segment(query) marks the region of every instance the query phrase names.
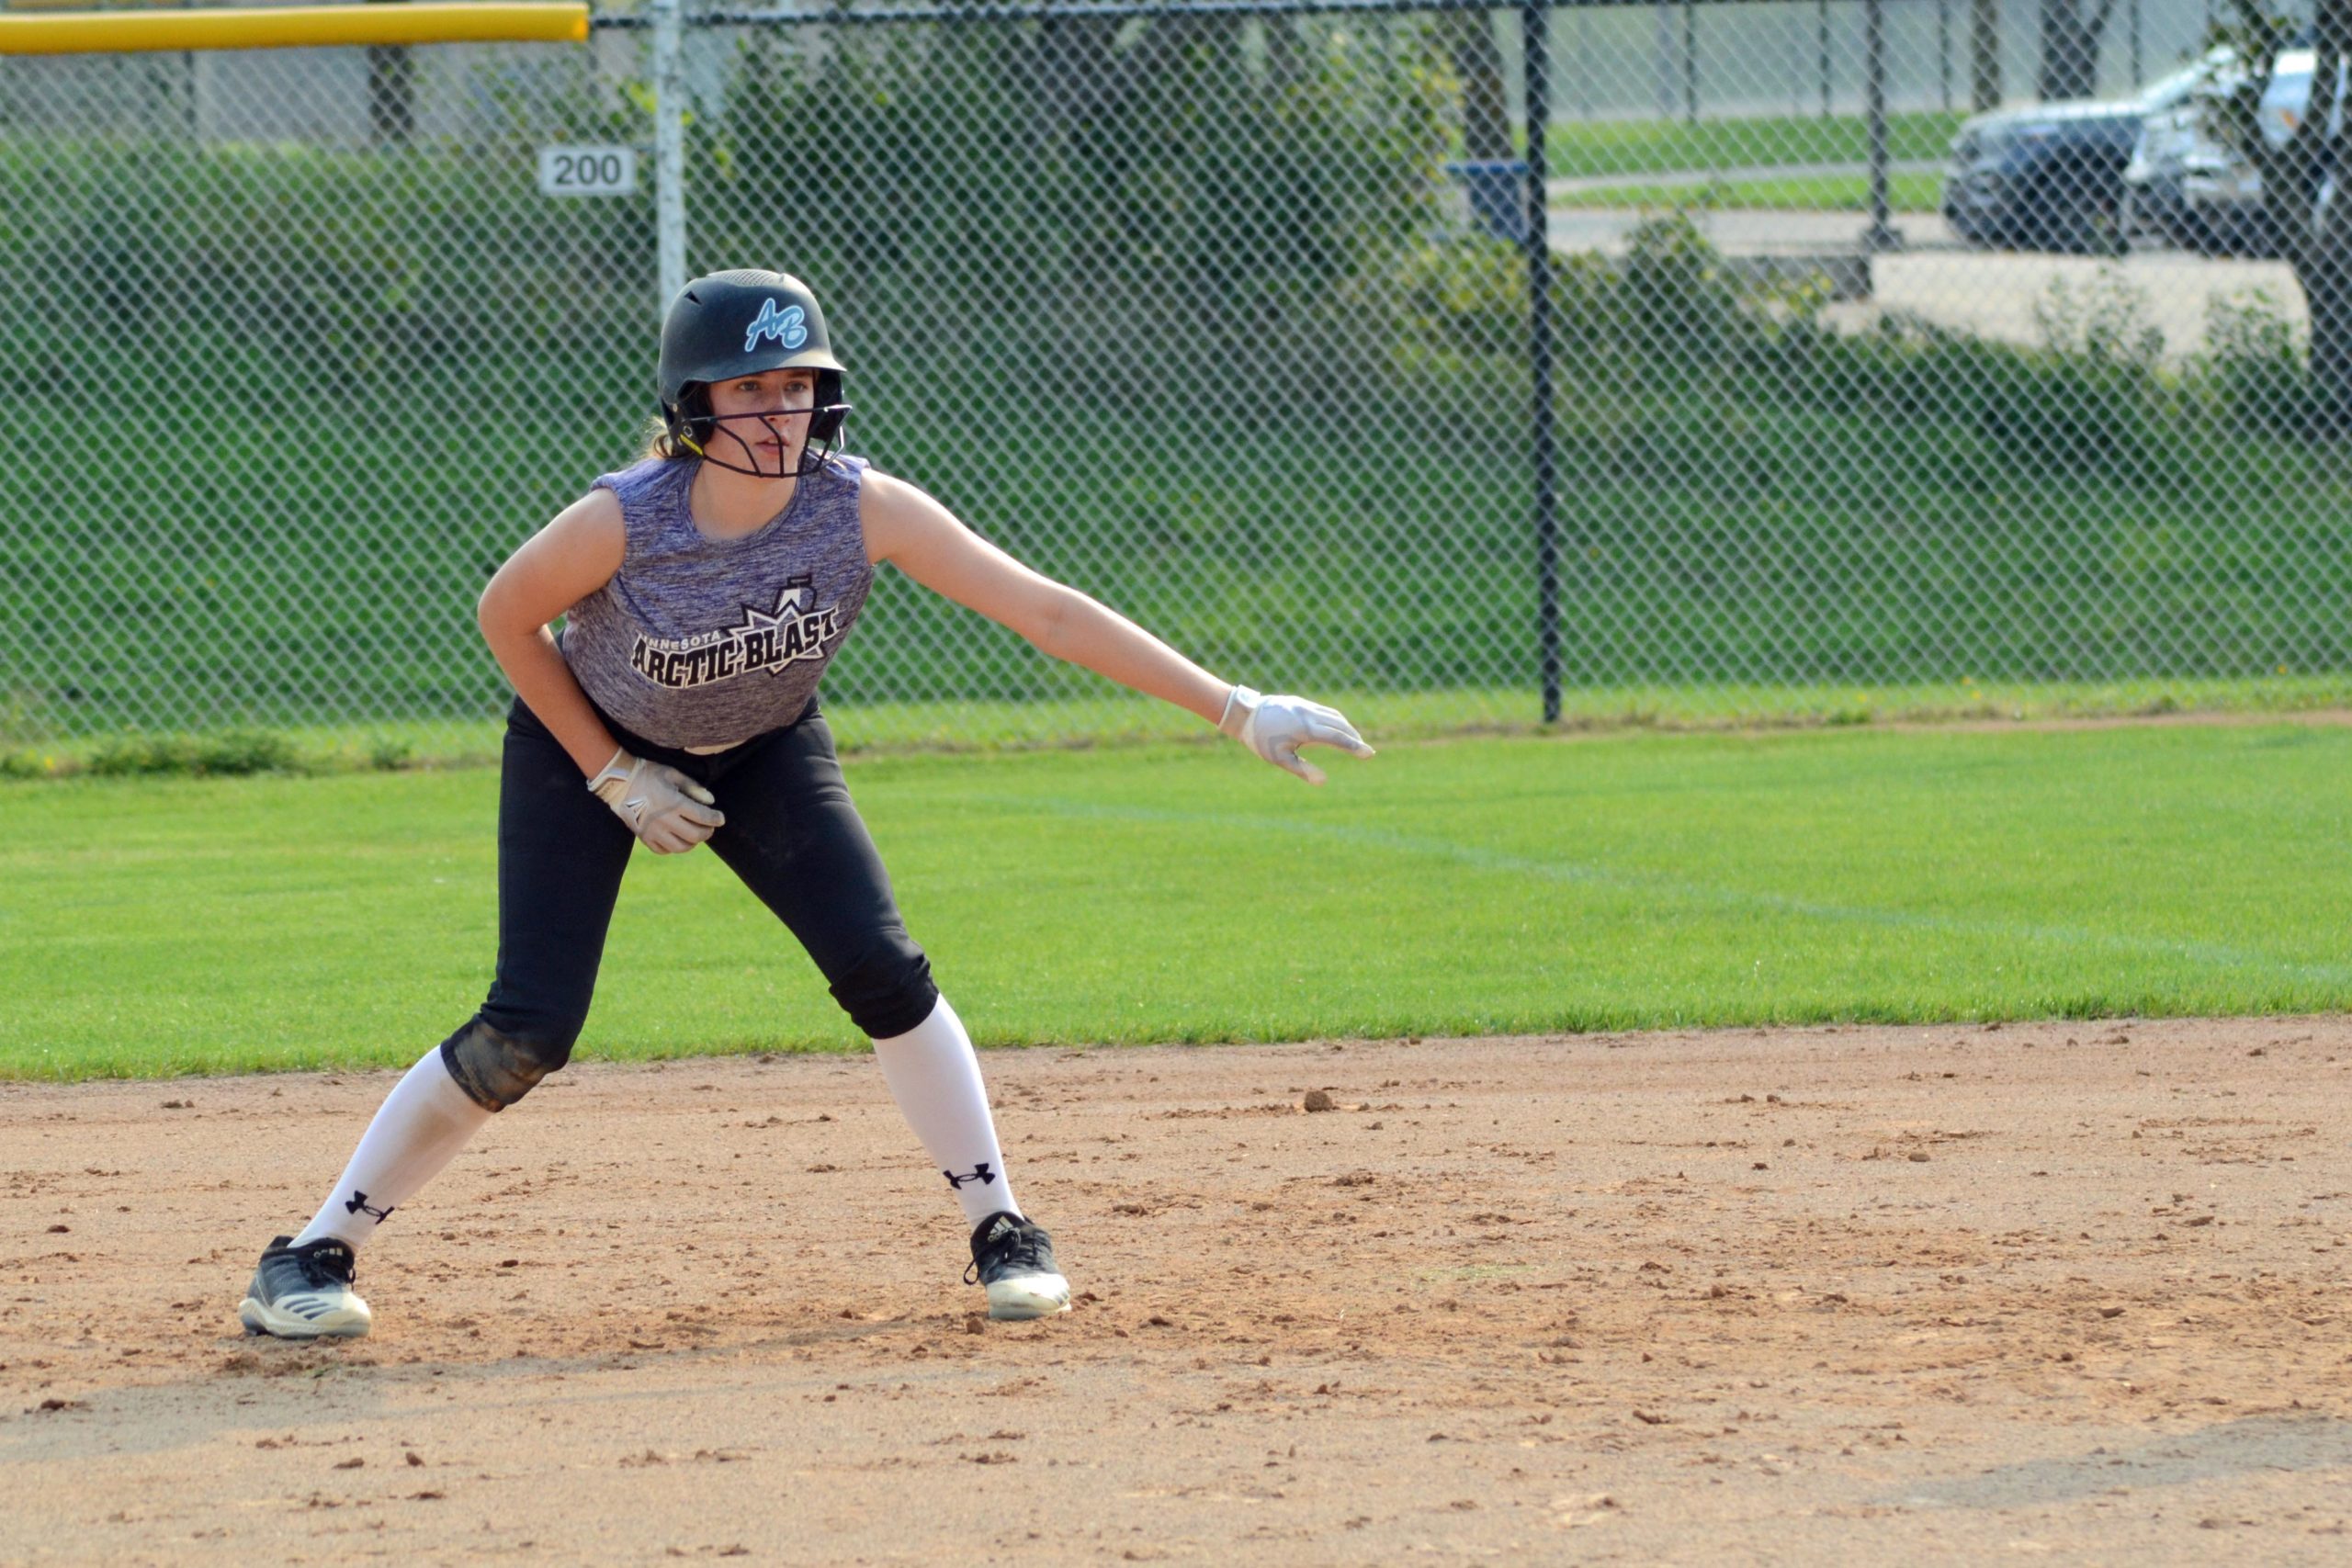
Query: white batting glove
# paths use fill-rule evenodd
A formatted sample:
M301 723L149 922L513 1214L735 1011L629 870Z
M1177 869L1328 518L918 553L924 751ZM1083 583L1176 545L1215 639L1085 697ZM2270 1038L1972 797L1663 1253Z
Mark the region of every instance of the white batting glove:
M725 820L709 792L673 767L632 756L618 749L610 761L587 784L654 853L683 853L706 841Z
M1342 715L1333 708L1294 695L1263 696L1250 688L1237 685L1229 695L1218 728L1244 743L1264 760L1319 786L1326 780L1323 772L1299 756L1302 745L1325 743L1366 759L1376 754Z

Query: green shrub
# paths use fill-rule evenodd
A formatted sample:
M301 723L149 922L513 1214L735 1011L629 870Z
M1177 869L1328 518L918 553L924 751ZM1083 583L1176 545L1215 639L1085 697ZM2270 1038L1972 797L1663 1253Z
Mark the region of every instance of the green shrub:
M2156 394L2144 372L2064 355L2022 354L1980 360L1978 374L1962 388L1976 429L1996 458L2052 474L2098 469L2151 479L2169 470Z
M398 771L410 763L414 758L414 747L409 740L394 738L378 738L369 744L368 750L368 766L377 771Z
M300 771L294 747L285 737L268 732L239 730L212 735L126 736L108 740L91 754L85 771L98 776L180 774L235 776L264 773Z
M2313 393L2308 356L2276 299L2267 290L2253 289L2208 301L2208 350L2195 372L2217 402L2231 428L2243 434L2298 437L2313 428Z
M1920 426L1966 431L1980 443L1983 461L2041 474L2102 473L2148 483L2177 483L2198 449L2193 423L2177 384L2156 367L2145 340L2100 334L2060 338L2038 349L1978 338L1916 320L1889 315L1872 332L1849 334L1804 326L1747 350L1747 362L1790 400L1810 409L1871 421L1862 438L1910 443Z
M1758 325L1754 300L1746 298L1715 248L1686 211L1643 221L1631 231L1622 288L1623 347L1658 371L1684 375L1721 364Z

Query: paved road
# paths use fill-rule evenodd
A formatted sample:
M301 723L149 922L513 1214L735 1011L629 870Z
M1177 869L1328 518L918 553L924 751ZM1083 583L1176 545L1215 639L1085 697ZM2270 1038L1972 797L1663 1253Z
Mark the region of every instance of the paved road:
M1572 204L1577 197L1592 191L1638 187L1702 188L1715 182L1738 183L1812 178L1866 177L1868 164L1849 163L1818 163L1718 169L1628 173L1550 178L1544 183L1547 195L1554 203ZM1891 162L1890 172L1895 175L1932 175L1947 169L1948 160Z
M2165 355L2176 360L2207 347L2208 314L2211 302L2266 291L2300 334L2308 332L2308 315L2290 268L2281 262L2202 256L2178 251L2141 251L2122 260L1969 248L1959 242L1939 216L1899 213L1893 223L1905 241L1904 249L1871 258L1872 298L1830 306L1828 319L1858 331L1895 311L2006 341L2036 345L2044 340L2035 311L2062 287L2074 297L2138 298L2138 318L2163 333ZM1727 256L1850 256L1861 252L1866 213L1736 209L1693 213L1696 221ZM1559 251L1620 253L1643 215L1635 211L1564 207L1550 213L1552 243Z
M1848 254L1860 251L1869 215L1860 211L1805 211L1766 209L1691 210L1693 220L1726 254ZM1622 252L1632 231L1649 216L1634 209L1553 208L1549 215L1550 236L1555 250ZM1892 224L1911 248L1957 249L1957 242L1940 217L1925 214L1896 214Z
M2035 310L2062 285L2077 302L2086 299L2136 299L2137 320L2163 333L2165 357L2177 361L2208 348L2209 310L2215 301L2266 292L2300 335L2308 337L2308 313L2290 268L2281 262L2211 258L2175 251L2136 254L2120 261L2022 253L1918 252L1873 259L1874 299L1833 306L1828 314L1841 325L1865 327L1890 311L1903 311L2005 341L2032 344L2045 341Z

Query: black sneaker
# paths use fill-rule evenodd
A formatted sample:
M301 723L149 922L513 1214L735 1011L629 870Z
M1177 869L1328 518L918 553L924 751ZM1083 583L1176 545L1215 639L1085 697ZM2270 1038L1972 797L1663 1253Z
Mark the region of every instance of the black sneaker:
M966 1283L981 1283L986 1289L990 1319L1025 1320L1070 1311L1070 1292L1068 1281L1058 1270L1049 1235L1041 1227L1012 1212L1000 1212L982 1220L970 1237L974 1262L966 1273Z
M368 1304L351 1289L356 1274L356 1255L346 1243L328 1236L296 1247L289 1236L277 1236L265 1250L238 1313L247 1335L267 1335L292 1339L363 1337L368 1333L372 1319Z

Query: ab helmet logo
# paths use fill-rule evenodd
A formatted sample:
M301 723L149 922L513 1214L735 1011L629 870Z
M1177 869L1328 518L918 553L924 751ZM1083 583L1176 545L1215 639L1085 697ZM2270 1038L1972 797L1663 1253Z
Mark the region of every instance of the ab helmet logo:
M743 621L734 626L683 639L656 639L639 635L629 656L630 668L658 684L674 690L695 687L762 671L775 674L795 661L821 660L825 645L842 635L838 607L811 608L812 578L805 575L788 579L770 613L745 605Z
M760 313L747 327L743 351L748 354L764 338L773 338L786 350L797 350L807 340L806 310L797 304L780 310L775 300L771 298L763 301Z

